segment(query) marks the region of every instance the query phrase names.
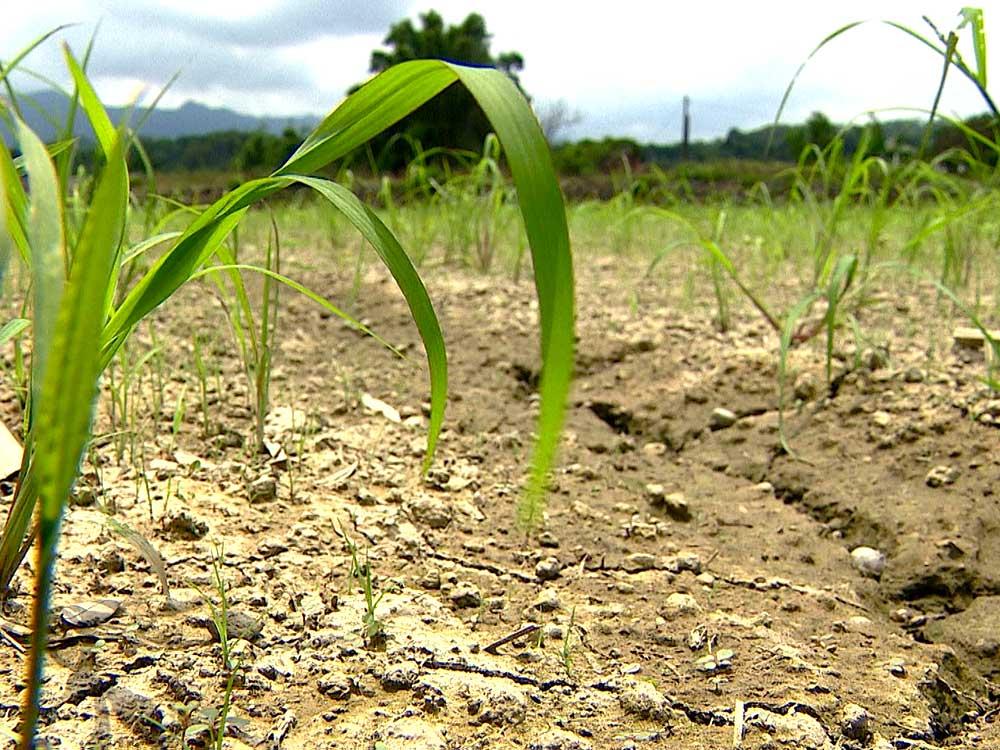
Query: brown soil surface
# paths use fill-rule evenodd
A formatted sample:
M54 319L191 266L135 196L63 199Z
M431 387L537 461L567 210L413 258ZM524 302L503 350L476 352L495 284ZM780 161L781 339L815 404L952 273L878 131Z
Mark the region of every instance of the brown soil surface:
M1000 452L997 447L1000 405L981 384L983 353L952 346L950 321L926 289L885 289L862 310L861 330L881 347L840 336L829 390L820 339L792 352L786 428L792 456L779 447L777 338L749 308L737 312L731 332L717 333L709 310L684 311L668 272L643 282L640 266L607 257L579 264L579 365L560 459L542 532L528 536L514 527L514 511L528 462L536 413L537 345L531 283L445 270L429 270L428 281L451 349L451 401L438 457L427 477L421 475L427 385L420 344L399 295L382 274L367 274L358 308L366 323L409 354L402 361L300 298L284 297L267 434L290 458L253 456L247 390L219 307L203 288L186 291L159 315L158 340L186 345L170 353L160 421L143 442L150 499L137 471L115 457L115 438L104 439L65 523L55 608L107 598L122 604L114 618L91 629L56 626L44 694L43 733L53 747L180 747L184 723L197 725L223 706L228 688L220 648L202 593L218 602L211 561L223 541L233 661L239 666L230 697L227 748L842 748L1000 747L996 678L1000 670ZM6 611L0 651L0 731L15 732L25 662L16 645L30 599L30 562ZM210 436L205 438L189 343L193 329L214 330L219 345L205 353L223 372L209 379ZM340 524L370 569L385 640L366 643L362 631L365 601ZM295 274L335 300L345 298L351 278L302 259ZM170 595L165 595L149 557L109 525L107 512L139 533L163 557ZM886 555L882 574L858 570L850 551L864 546ZM398 410L399 422L361 404L364 393ZM189 407L176 437L170 426L182 389ZM17 415L8 391L1 409L9 425ZM207 743L208 734L193 727L189 744ZM98 432L111 429L103 403ZM528 625L534 631L491 648Z

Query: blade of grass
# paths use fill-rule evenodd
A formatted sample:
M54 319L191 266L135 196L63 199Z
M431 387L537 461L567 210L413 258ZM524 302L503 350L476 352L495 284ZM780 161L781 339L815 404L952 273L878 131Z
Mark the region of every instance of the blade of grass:
M127 170L120 136L108 145L108 163L100 178L78 242L74 250L74 262L59 305L57 324L51 331L35 332L36 348L43 343L50 359L33 409L35 444L33 465L37 479L39 543L38 547L35 599L32 616L32 645L28 668L28 687L23 714L21 748L29 750L33 744L38 715L49 615L48 607L62 515L89 437L101 366L99 344L104 318L104 300L125 221L128 190ZM38 341L40 334L52 336L49 342Z
M574 278L564 203L543 133L522 94L508 77L488 69L452 67L486 113L503 146L517 192L518 200L532 255L540 317L542 368L538 425L531 472L524 496L518 507L518 518L523 527L533 528L540 522L546 487L562 428L574 366L575 328Z
M33 280L33 312L35 339L32 357L32 384L35 398L44 378L50 344L53 339L66 273L66 254L62 205L56 172L43 143L22 121L18 120L18 135L28 172L31 190L27 208L27 233L31 250L31 265Z

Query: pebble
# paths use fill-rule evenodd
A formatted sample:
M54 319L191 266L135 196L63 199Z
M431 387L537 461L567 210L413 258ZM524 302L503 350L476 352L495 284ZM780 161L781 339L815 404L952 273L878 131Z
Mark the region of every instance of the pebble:
M853 567L865 576L873 578L879 578L883 572L886 566L886 557L884 553L869 547L860 546L851 551L851 558Z
M676 592L669 595L664 603L663 614L669 619L687 615L695 614L701 611L701 607L694 598L689 594Z
M560 544L558 539L550 532L543 532L538 536L538 541L541 547L546 548L558 548Z
M620 705L625 712L642 718L660 721L665 721L671 718L672 712L667 699L652 683L644 680L628 680L623 686L619 696Z
M440 728L424 720L411 717L405 717L396 720L385 730L385 738L389 741L386 746L393 747L405 747L409 750L446 750L448 744Z
M647 553L640 552L627 555L624 560L623 567L626 572L632 573L636 573L650 570L654 568L656 563L656 558L653 554Z
M449 594L450 601L458 608L476 608L480 606L482 602L482 596L478 589L470 583L464 582L459 582Z
M593 746L590 742L572 733L563 730L555 729L542 734L530 742L528 746L529 750L591 750Z
M847 703L843 708L840 728L842 735L846 738L866 744L873 734L871 715L862 707L853 703Z
M389 666L382 675L380 682L383 688L388 691L410 690L418 680L420 676L420 666L414 661L404 661Z
M666 493L664 486L660 484L647 484L645 488L647 497L650 503L655 507L663 510L672 518L679 521L691 521L691 511L687 500L682 492Z
M644 444L642 447L642 452L649 457L659 457L666 454L667 448L665 444L661 442L650 442Z
M262 621L250 615L238 610L229 610L226 614L226 633L228 642L239 639L250 641L254 640L262 633L263 627ZM220 641L220 635L214 619L205 619L205 627L216 641Z
M451 505L436 497L425 496L413 500L409 507L410 513L415 520L433 529L444 529L452 522L453 513Z
M551 556L542 559L535 565L535 574L538 579L542 581L548 581L553 580L559 577L561 569L560 561L555 557Z
M703 568L702 562L700 556L694 552L681 552L664 560L663 567L670 572L675 574L685 571L689 571L697 575L701 573Z
M816 377L811 373L802 373L796 380L794 388L794 397L799 400L804 401L810 401L815 398L818 392L818 385Z
M441 585L441 580L440 571L435 568L427 568L417 581L417 585L424 589L433 590L440 589Z
M729 409L720 407L713 409L709 418L709 428L712 430L720 430L730 427L736 423L738 419L737 415Z
M181 511L170 516L165 526L166 531L171 538L192 541L201 539L208 533L209 527L207 523L185 511Z
M336 700L346 700L350 697L353 687L350 678L343 674L337 673L332 673L319 678L316 684L318 691L323 695Z
M889 426L892 421L892 415L883 410L878 410L872 413L871 418L872 421L876 426L884 428Z
M889 363L889 353L887 349L883 347L876 347L864 350L861 357L861 362L864 367L872 372L887 367Z
M953 467L945 465L940 465L932 468L926 476L925 482L929 487L936 488L946 485L952 484L958 479L959 473L957 469Z
M546 587L536 597L532 604L533 608L543 612L551 612L560 608L560 602L558 593L554 588Z
M249 491L249 500L251 504L259 504L269 502L275 500L277 496L277 483L273 477L265 475L257 479L250 484Z
M467 707L469 714L474 717L473 724L491 724L495 726L512 725L523 723L527 713L527 699L522 691L514 686L499 684L488 684L484 683L470 700Z

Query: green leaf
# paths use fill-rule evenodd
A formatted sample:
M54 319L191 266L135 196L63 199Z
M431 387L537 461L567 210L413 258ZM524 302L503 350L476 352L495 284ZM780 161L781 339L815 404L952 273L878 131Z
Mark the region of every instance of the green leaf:
M9 321L0 328L0 345L17 336L30 326L30 321L22 318L16 318Z
M425 287L410 260L396 238L383 222L348 189L331 181L309 177L298 177L297 180L310 187L336 207L359 231L372 246L389 270L405 298L424 345L430 373L431 387L431 411L429 420L427 449L424 464L425 471L430 466L442 426L447 395L447 358L444 341L437 317Z
M522 94L508 77L494 70L451 66L482 108L496 132L504 149L518 195L518 202L531 249L540 314L542 365L540 415L531 472L525 496L518 508L519 522L526 527L535 527L540 520L546 486L562 429L574 364L575 328L574 276L564 204L543 133Z
M24 715L24 737L33 737L37 717L48 624L48 607L62 515L90 434L98 379L102 369L99 344L105 319L104 303L125 221L129 182L120 135L109 146L107 165L98 182L74 252L74 261L59 302L56 325L46 332L49 363L44 369L40 390L32 404L35 448L33 464L37 485L39 537L35 600L32 619L32 647L29 669L28 701ZM37 350L40 335L36 323L35 338Z
M94 89L68 47L64 43L63 48L65 61L71 73L79 95L81 104L94 132L105 158L110 158L111 151L115 146L117 139L115 128Z
M572 263L563 201L543 133L522 94L508 77L496 70L464 67L435 59L406 62L381 73L348 97L305 140L301 146L272 177L247 183L210 206L127 296L112 318L104 339L106 361L135 324L191 277L216 249L240 219L237 213L297 180L348 153L459 79L469 89L490 121L503 146L518 193L518 201L531 248L540 313L542 366L541 401L537 442L526 494L519 512L522 524L533 525L539 518L546 482L561 431L573 367L575 318ZM354 217L368 228L369 238L380 236L390 246L382 231L364 212L354 212ZM383 258L397 272L410 276L399 259ZM444 383L432 381L432 402L443 394ZM431 333L429 317L423 324L422 335ZM428 357L443 357L443 351L428 351ZM415 292L416 286L407 280L407 287ZM422 301L417 308L430 310Z
M15 247L25 262L30 264L30 249L27 237L27 210L28 200L17 169L5 144L0 139L0 281Z
M977 67L977 79L983 88L987 88L987 48L985 36L984 16L982 8L964 7L960 12L963 19L959 26L959 30L966 25L970 25L972 34Z
M35 397L45 375L50 345L56 331L57 317L64 288L66 255L61 195L54 166L43 143L22 121L18 120L18 139L25 159L31 190L28 206L26 227L31 256L33 297L34 341L32 364L32 390Z

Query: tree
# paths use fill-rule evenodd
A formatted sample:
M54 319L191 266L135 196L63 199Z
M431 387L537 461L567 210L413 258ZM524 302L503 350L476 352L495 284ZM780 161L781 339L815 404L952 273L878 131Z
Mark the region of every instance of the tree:
M536 106L535 111L547 140L552 144L565 140L565 133L580 123L584 117L580 112L571 108L564 98L545 102Z
M823 149L833 141L837 134L837 127L821 112L817 111L812 114L803 126L790 129L785 137L794 158L799 158L803 149L811 145L815 145Z
M520 88L517 73L523 69L523 57L517 52L502 53L494 57L490 50L490 36L482 15L472 13L459 25L446 25L440 15L432 10L420 16L420 29L407 18L393 25L383 43L390 50L377 50L372 53L370 67L371 73L378 73L395 64L416 59L442 59L452 62L494 67L509 75ZM485 137L490 131L489 123L471 95L464 88L452 87L414 112L372 144L382 168L399 169L412 153L395 137L402 133L420 142L423 148L444 147L480 151Z

